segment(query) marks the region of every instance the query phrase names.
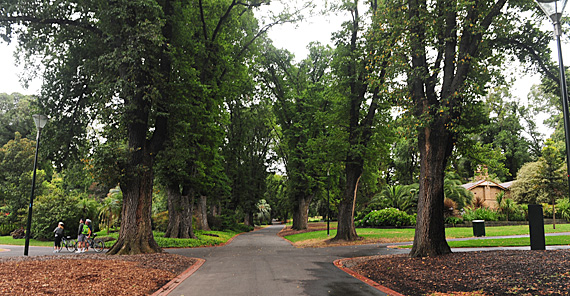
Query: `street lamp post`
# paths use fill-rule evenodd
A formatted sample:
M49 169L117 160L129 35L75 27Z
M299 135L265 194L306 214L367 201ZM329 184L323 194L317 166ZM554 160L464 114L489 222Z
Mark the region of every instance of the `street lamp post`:
M329 171L330 173L330 167L327 172L327 183L328 181L327 190L327 236L330 236L330 176Z
M562 101L564 122L567 162L567 169L568 185L570 190L570 131L569 106L567 88L561 46L561 37L562 31L560 22L563 12L568 0L536 0L537 3L543 11L551 20L554 26L554 34L556 38L560 76L560 85Z
M34 197L35 188L36 172L38 157L38 152L39 148L40 138L41 131L47 122L48 118L44 115L36 114L32 116L34 120L35 125L37 129L36 146L35 157L33 171L32 184L30 202L28 211L27 228L26 227L25 241L24 256L28 256L29 245L29 241L31 228L32 210Z

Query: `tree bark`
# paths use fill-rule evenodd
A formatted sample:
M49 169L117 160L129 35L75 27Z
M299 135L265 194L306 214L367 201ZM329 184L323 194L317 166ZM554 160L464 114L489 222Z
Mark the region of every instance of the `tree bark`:
M246 212L244 216L244 224L248 226L255 226L253 217L253 213L251 212Z
M446 240L445 234L444 217L444 176L448 158L451 154L453 146L452 137L446 129L443 119L435 120L432 125L424 128L420 133L418 142L420 153L420 186L418 204L418 210L416 228L413 246L410 255L412 257L424 257L442 255L452 252Z
M292 229L297 230L303 230L308 229L309 206L313 198L314 194L309 196L299 196L294 199L298 202L294 205L293 214L293 222Z
M198 226L200 230L208 231L212 231L211 230L209 226L207 215L207 197L203 195L201 195L198 201L197 208Z
M180 189L178 185L172 185L167 188L169 222L164 237L173 238L195 238L190 234L193 233L192 228L191 202L188 194L185 195L181 194Z
M108 252L110 254L127 255L145 253L154 253L162 251L154 239L151 223L152 190L153 186L152 159L148 154L144 156L147 153L142 152L135 152L134 160L143 154L140 164L148 168L146 169L140 169L138 177L127 178L121 185L121 189L123 193L123 204L121 225L118 239Z
M345 172L346 172L346 183L344 192L338 210L338 218L337 235L331 240L340 240L353 241L359 238L356 232L354 222L354 206L359 179L363 172L362 165L352 162L347 161Z

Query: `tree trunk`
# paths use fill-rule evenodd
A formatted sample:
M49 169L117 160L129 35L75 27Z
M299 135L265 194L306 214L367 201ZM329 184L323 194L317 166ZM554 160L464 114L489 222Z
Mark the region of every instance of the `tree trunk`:
M151 212L153 179L153 175L151 169L145 169L138 178L133 178L121 184L121 189L123 193L123 204L121 225L118 239L108 252L110 254L127 255L145 253L156 253L162 251L154 239L151 223Z
M192 224L191 205L190 198L188 194L185 195L181 194L180 189L178 185L172 185L167 188L169 222L164 237L173 238L196 238L191 235L192 231Z
M444 177L447 160L452 151L452 137L446 129L443 120L439 119L419 132L419 144L421 166L420 173L420 184L418 204L417 222L413 246L410 255L412 257L424 257L442 255L452 252L446 240L445 234L444 217Z
M347 161L345 172L346 172L346 183L345 188L338 210L338 218L337 235L331 240L340 240L353 241L359 239L355 229L354 220L354 207L359 180L362 173L362 166L356 163L349 161Z
M297 200L293 210L293 222L292 229L297 230L303 230L308 229L309 207L314 195L298 197L294 200Z
M248 226L255 226L254 222L253 213L251 212L246 212L244 216L244 224Z
M198 226L200 230L209 231L211 231L208 221L207 216L207 197L202 195L201 195L198 201L197 208Z

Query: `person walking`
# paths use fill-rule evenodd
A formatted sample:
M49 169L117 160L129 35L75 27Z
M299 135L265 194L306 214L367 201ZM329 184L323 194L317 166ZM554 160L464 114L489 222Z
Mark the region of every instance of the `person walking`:
M63 236L64 228L64 224L63 222L59 222L57 227L55 228L53 232L55 233L54 250L53 253L56 253L61 251L61 243Z
M83 233L84 225L85 227L84 220L82 219L80 219L80 224L78 229L77 248L76 253L82 253L83 247L84 249L85 236Z
M84 247L83 252L85 252L88 250L89 246L89 240L87 239L91 238L92 232L91 220L86 218L83 232L83 234L87 236L86 237L84 243Z

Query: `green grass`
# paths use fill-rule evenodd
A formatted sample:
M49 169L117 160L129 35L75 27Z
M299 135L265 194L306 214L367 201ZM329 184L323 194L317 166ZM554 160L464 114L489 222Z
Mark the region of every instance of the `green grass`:
M21 246L25 245L25 239L13 239L12 236L0 236L0 245L17 245ZM32 246L52 246L54 245L53 241L39 241L34 239L30 239L29 245Z
M196 239L188 239L164 238L164 232L153 231L153 233L155 240L161 248L177 248L194 247L213 246L223 244L236 235L240 233L240 232L230 230L222 231L207 231L195 230ZM97 232L98 237L109 237L118 238L119 232L113 232L107 235L106 231ZM208 234L218 235L218 237L206 235ZM109 246L114 242L108 242Z
M411 228L378 229L374 228L357 228L358 235L367 238L387 238L395 241L413 241L415 230ZM518 225L516 226L506 226L486 227L486 236L529 235L529 225ZM294 243L306 240L324 240L328 238L325 230L298 234L288 236L284 237ZM473 237L473 229L470 227L452 227L446 229L446 234L447 238L462 238ZM552 229L552 225L545 225L545 233L570 232L570 224L558 224L556 229ZM517 239L510 239L506 240L473 240L481 244L488 244L484 246L508 246L506 245L501 245L502 241L508 241L513 240L515 244ZM561 244L562 245L570 244L570 238L567 240L551 237L547 237L547 245L549 240L551 245ZM336 236L336 230L331 230L331 237ZM522 246L526 244L521 242L512 246ZM469 242L449 242L451 247L451 243L462 243L466 244ZM526 245L529 245L529 239L527 238ZM473 245L476 247L481 245Z
M195 233L198 239L182 239L164 238L164 233L156 231L153 232L156 242L163 248L180 247L178 248L192 247L213 246L223 244L240 232L230 230L224 231L204 231L196 230ZM0 236L0 245L25 245L25 239L14 239L10 236ZM53 241L39 241L31 239L30 242L30 246L53 246ZM119 233L117 232L108 233L105 231L97 232L98 237L109 237L118 238ZM105 244L109 248L114 242L112 241ZM210 236L205 234L211 234L218 235L218 237Z
M530 246L530 238L526 237L527 238L518 238L496 239L476 239L464 241L448 241L449 246L453 248L466 248L489 247L507 247L526 246ZM547 246L562 245L570 245L570 236L564 236L545 236L545 243ZM411 244L406 246L402 246L402 248L412 248Z

